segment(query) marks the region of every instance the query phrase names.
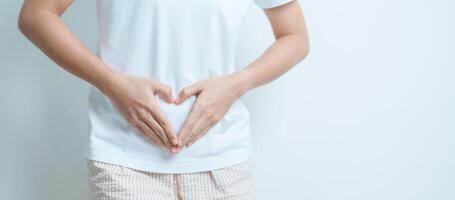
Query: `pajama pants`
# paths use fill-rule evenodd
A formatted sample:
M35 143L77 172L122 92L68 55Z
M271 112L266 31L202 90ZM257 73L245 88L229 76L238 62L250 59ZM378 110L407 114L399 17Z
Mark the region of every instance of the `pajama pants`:
M249 200L254 199L252 167L252 161L250 161L219 169L201 172L181 174L171 174L147 172L126 167L93 160L87 160L89 172L89 181L90 191L93 199L98 200Z

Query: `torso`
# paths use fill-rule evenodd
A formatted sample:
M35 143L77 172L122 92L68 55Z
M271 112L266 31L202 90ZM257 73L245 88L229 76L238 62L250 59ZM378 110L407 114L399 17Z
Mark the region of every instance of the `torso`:
M152 78L172 87L175 95L184 87L213 75L223 75L235 71L235 50L239 28L244 17L253 2L253 0L97 0L99 19L99 38L98 55L109 66L126 74L137 75ZM173 156L166 151L146 140L128 124L114 107L108 98L92 86L90 94L90 117L92 128L90 136L90 143L87 153L87 157L117 164L121 164L148 171L177 173L199 171L217 168L244 161L250 156L252 147L248 112L240 101L235 102L227 113L208 133L192 146ZM194 96L179 106L166 103L157 97L161 107L172 123L175 130L179 130L194 102Z

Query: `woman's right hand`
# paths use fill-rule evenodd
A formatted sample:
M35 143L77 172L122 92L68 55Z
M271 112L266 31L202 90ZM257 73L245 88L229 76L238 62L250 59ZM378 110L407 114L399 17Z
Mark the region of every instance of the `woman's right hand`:
M128 122L132 124L136 129L150 138L154 142L167 149L172 153L177 153L177 138L171 124L159 106L154 95L159 95L164 100L169 103L174 103L171 88L155 80L143 77L130 75L116 74L116 76L110 83L108 89L102 90L112 101Z

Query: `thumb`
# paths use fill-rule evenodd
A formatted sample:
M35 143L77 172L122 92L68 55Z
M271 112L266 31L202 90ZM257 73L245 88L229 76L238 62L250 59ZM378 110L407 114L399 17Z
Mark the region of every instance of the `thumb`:
M192 85L182 89L176 101L175 102L176 104L180 104L182 103L191 96L193 96L197 95L202 91L202 87L198 84L193 84L195 85Z
M154 89L157 94L164 100L169 103L174 103L175 100L174 99L172 95L172 91L171 87L168 86L161 83L154 83Z

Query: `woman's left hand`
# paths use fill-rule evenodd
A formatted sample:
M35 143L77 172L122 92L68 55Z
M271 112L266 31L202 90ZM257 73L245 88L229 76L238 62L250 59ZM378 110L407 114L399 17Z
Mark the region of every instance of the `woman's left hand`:
M246 92L247 88L245 82L245 78L240 75L240 72L222 76L213 76L201 81L199 81L185 88L181 91L177 100L176 99L176 104L180 104L191 96L197 96L196 100L191 110L178 135L178 143L181 151L184 146L188 147L198 140L200 138L224 116L234 102Z

